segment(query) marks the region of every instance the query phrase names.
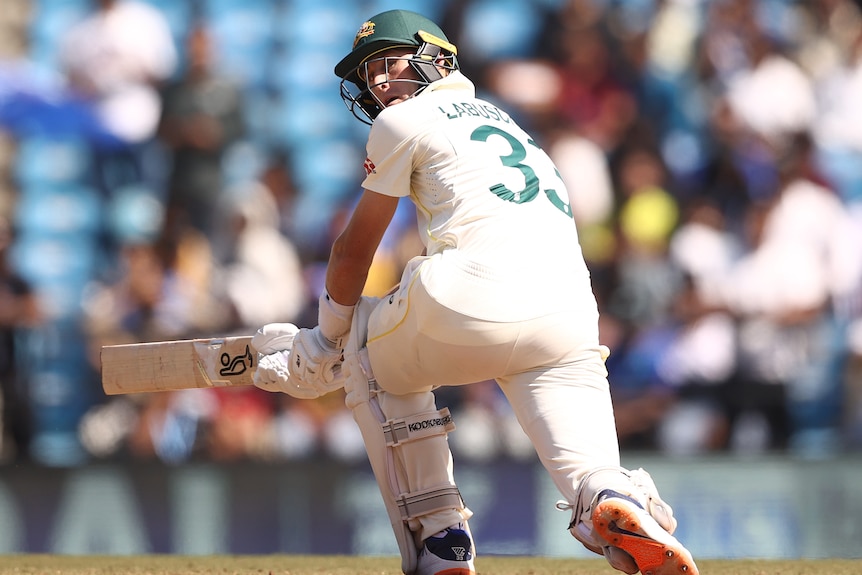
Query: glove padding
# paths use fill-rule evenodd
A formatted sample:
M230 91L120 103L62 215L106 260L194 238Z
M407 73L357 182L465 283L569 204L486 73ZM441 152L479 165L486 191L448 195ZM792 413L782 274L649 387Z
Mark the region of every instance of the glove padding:
M297 378L291 376L288 366L289 350L285 351L278 351L272 354L259 356L258 366L254 376L254 386L269 392L282 392L300 399L313 399L321 395L310 386L306 385Z
M342 351L319 333L318 328L301 330L291 323L276 323L263 326L252 339L252 345L258 352L258 365L254 378L254 386L269 392L282 392L300 399L313 399L342 387L341 363Z
M311 329L301 329L294 338L289 358L289 363L292 376L310 384L326 393L336 390L344 386L344 378L341 372L341 365L343 361L343 348L340 340L336 342L327 339L320 330L319 325Z
M300 399L314 399L343 387L344 378L341 372L342 350L338 345L325 338L316 327L312 329L300 329L292 324L268 324L259 330L252 340L252 344L259 353L257 369L254 378L254 386L269 392L282 392Z
M252 339L252 346L259 354L266 355L272 354L279 351L288 351L292 348L294 339L299 330L297 326L291 323L273 323L265 325L259 329Z

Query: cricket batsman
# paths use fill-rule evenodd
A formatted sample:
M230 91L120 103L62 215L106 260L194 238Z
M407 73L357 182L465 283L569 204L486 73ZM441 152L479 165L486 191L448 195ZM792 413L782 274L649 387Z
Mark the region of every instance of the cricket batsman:
M661 499L647 471L622 468L605 362L609 350L599 343L597 306L564 183L548 155L501 107L476 98L474 84L458 70L457 49L435 23L411 11L393 10L376 15L361 24L348 54L334 67L347 108L370 127L362 195L345 229L332 245L316 328L299 330L291 324L263 325L252 341L260 356L256 386L302 398L314 398L343 387L366 448L400 550L403 572L408 575L474 575L476 551L468 524L472 515L456 485L447 434L455 427L448 410L437 408L433 389L495 379L563 498L558 507L572 512L568 529L576 539L624 573L651 575L698 575L692 556L673 535L676 525L671 507ZM425 250L406 265L399 286L384 298L361 297L373 256L403 196L414 202Z

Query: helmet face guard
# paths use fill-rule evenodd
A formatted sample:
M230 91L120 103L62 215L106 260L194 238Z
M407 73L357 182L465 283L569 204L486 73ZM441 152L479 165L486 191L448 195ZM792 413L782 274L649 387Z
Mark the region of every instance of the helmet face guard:
M372 88L378 85L391 82L410 83L416 86L411 96L416 96L431 83L441 79L444 75L441 70L453 71L459 69L454 51L450 51L431 41L425 41L420 45L415 53L401 56L368 57L342 79L340 86L340 94L348 109L357 119L369 125L386 106L374 94ZM369 64L383 60L385 64L384 69L388 70L390 60L406 60L420 78L418 79L387 79L369 86L365 80L369 77L368 70ZM384 50L401 47L399 46L387 46ZM414 46L406 45L402 47L412 48Z
M370 124L387 105L375 98L372 87L367 84L369 63L391 58L380 55L393 48L405 48L415 52L411 54L402 52L397 58L408 62L418 79L395 79L391 82L412 82L416 87L412 95L418 94L429 84L442 78L445 74L444 70L452 71L459 69L456 58L457 48L449 42L444 33L435 23L420 14L406 10L390 10L376 15L363 23L355 36L352 49L335 67L335 74L341 79L340 90L341 96L350 112L363 123Z

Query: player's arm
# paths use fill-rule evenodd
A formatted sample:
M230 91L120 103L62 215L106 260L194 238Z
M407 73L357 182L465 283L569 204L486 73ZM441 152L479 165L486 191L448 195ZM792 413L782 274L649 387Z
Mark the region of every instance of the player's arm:
M345 229L335 241L332 247L326 277L326 289L330 296L337 304L351 306L358 301L363 290L374 255L393 217L398 205L399 198L365 190L358 203Z

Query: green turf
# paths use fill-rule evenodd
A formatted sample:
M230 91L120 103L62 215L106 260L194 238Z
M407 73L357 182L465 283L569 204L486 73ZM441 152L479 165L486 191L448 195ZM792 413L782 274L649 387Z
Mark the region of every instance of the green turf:
M224 575L400 575L400 562L392 557L298 556L283 555L190 557L157 555L135 556L65 556L12 554L0 556L0 575L196 575L201 574ZM702 575L859 575L862 571L862 560L805 560L783 561L749 560L703 560L698 563ZM530 557L479 557L476 564L479 575L614 575L618 573L600 559L592 560L550 559Z

